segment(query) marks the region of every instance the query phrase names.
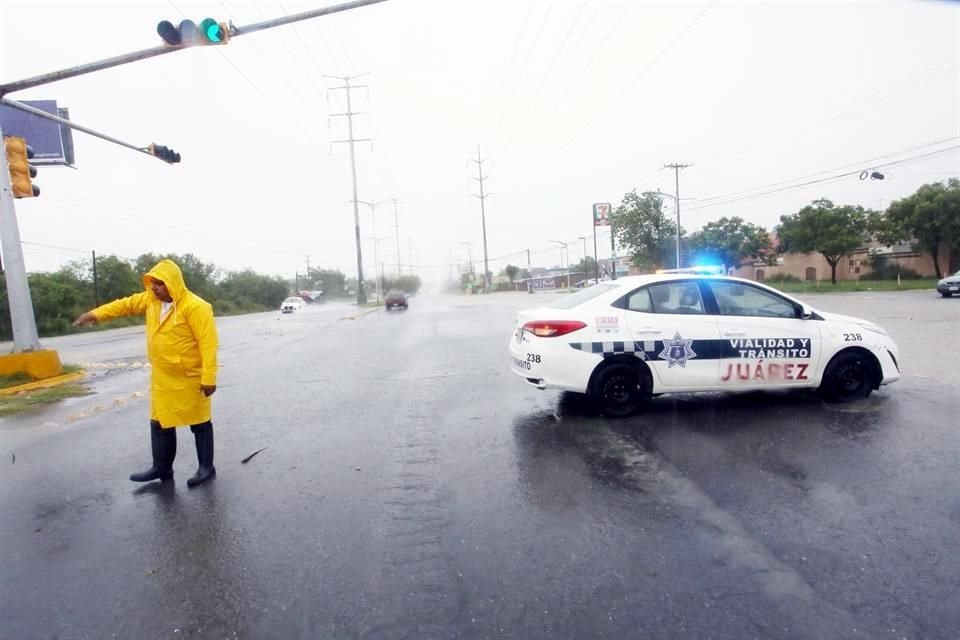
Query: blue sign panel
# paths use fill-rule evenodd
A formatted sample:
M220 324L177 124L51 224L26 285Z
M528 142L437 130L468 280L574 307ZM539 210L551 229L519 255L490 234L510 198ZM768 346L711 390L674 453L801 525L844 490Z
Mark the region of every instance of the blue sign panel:
M36 165L67 164L71 166L74 162L71 129L60 124L8 106L0 103L0 126L4 134L25 138L28 145L32 147L35 154L31 163ZM58 108L55 100L37 100L35 101L22 101L22 103L56 116L67 118L67 110Z

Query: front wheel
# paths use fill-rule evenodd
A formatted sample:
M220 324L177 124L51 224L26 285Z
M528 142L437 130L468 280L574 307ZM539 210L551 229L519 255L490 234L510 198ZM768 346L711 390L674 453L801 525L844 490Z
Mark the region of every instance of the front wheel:
M826 369L820 389L824 396L829 400L840 402L849 402L866 398L870 395L873 389L873 365L863 354L852 352L838 354L830 363Z
M608 417L615 418L627 417L635 413L649 396L649 392L644 373L638 367L623 362L619 362L607 366L596 377L591 395L601 412Z
M945 298L948 298L952 296L952 292L941 292L941 296Z

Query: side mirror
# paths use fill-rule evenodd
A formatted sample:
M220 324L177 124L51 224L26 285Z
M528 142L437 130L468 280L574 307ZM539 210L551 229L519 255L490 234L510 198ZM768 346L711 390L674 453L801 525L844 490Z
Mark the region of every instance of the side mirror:
M810 319L814 316L814 312L806 304L802 304L799 309L801 319Z

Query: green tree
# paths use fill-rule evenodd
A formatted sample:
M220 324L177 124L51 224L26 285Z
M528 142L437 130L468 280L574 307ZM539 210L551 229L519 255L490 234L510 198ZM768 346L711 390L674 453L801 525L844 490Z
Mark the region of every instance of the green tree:
M146 273L162 259L171 259L179 266L183 274L187 288L212 304L217 299L216 283L218 272L217 266L212 263L205 263L196 256L190 253L181 255L175 254L159 254L147 253L138 257L134 264L135 272L139 278Z
M708 260L712 263L721 263L728 269L739 267L746 260L769 260L773 253L772 243L769 234L763 227L746 222L740 217L724 218L708 223L700 230L691 234L687 243L687 250L695 261Z
M868 218L871 213L859 206L846 205L837 207L828 199L818 199L794 214L781 216L781 222L776 231L780 240L780 250L786 252L817 252L824 256L831 268L831 282L836 285L836 269L839 261L863 245L866 239Z
M383 291L387 292L391 290L400 290L412 295L417 293L422 284L419 276L411 274L406 274L400 276L391 278L384 275L381 282Z
M892 202L884 214L873 216L871 226L878 239L888 245L903 241L914 241L915 245L931 254L937 279L943 277L939 259L940 249L945 245L949 251L960 252L960 179L952 178L948 181L923 185L911 196Z
M288 284L284 279L278 276L271 277L259 274L251 270L229 272L219 284L218 298L222 307L225 302L228 309L249 309L252 305L267 308L277 308L288 295Z
M509 263L503 270L503 274L506 275L512 285L517 276L520 271L520 268Z
M75 273L67 267L53 273L35 273L28 276L30 291L38 334L42 336L59 335L70 331L72 321L81 313L92 307L92 300L89 299L88 288L85 283L77 278Z
M621 204L612 212L611 223L619 245L629 251L634 265L643 269L653 269L672 262L675 251L676 224L663 212L663 198L653 193L639 194L634 190L625 195Z
M311 268L309 273L308 280L311 289L318 289L324 292L325 296L335 296L344 295L347 287L346 276L341 272L337 270L315 269Z
M114 255L97 256L97 298L101 303L114 300L143 290L142 274L137 274L129 261Z
M571 267L572 272L585 273L588 278L594 276L596 272L596 260L591 256L586 256Z

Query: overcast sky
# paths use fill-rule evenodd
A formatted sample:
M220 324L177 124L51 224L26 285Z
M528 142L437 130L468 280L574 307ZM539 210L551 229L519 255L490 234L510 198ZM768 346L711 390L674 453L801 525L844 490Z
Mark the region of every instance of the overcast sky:
M620 201L628 190L674 190L674 176L664 163L691 163L680 175L681 223L690 232L722 216L739 216L768 228L817 197L878 209L928 183L960 175L960 122L960 4L944 2L744 2L482 1L418 2L392 1L236 38L225 46L192 49L12 94L13 99L56 99L77 122L135 144L161 143L180 151L184 161L173 166L75 131L77 170L44 167L36 180L44 193L37 199L16 201L27 271L50 271L95 252L132 258L144 252L191 252L228 270L248 268L291 278L310 264L357 273L349 148L333 142L346 138L346 95L328 75L369 74L353 82L369 86L352 93L356 137L374 139L356 146L359 199L373 202L398 198L400 261L433 282L451 274L452 264L482 261L483 247L475 162L479 145L485 174L487 239L492 272L511 262L525 267L528 248L535 267L560 264L560 250L550 240L567 241L573 263L592 250L591 204ZM328 4L315 2L17 2L0 2L0 81L5 82L158 45L157 21L212 17L243 25ZM397 247L393 202L360 214L364 242L364 269L371 275L375 244L388 272L396 271ZM887 179L863 182L855 175L788 189L796 184L878 167ZM609 231L600 230L600 256L609 255Z

